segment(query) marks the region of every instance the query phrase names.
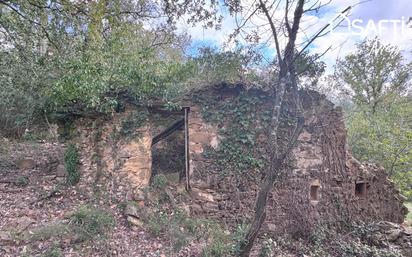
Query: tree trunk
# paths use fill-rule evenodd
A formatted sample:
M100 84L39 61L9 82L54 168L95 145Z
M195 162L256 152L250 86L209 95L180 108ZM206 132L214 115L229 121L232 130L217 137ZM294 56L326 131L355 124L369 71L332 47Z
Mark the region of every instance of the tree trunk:
M241 246L240 257L245 257L249 256L251 250L254 242L264 221L266 216L266 212L267 198L271 190L276 178L281 174L281 170L284 163L287 158L295 145L298 137L303 129L304 121L303 116L299 116L297 122L294 132L286 148L280 156L272 161L262 185L257 198L255 208L255 214L254 219L248 232L245 239L245 244Z
M269 134L269 148L271 153L270 164L260 190L258 194L255 206L255 214L250 228L245 238L244 243L241 247L239 257L245 257L249 256L255 240L265 219L266 213L267 198L272 188L273 183L280 173L285 160L290 154L304 125L304 121L298 97L297 88L296 77L294 65L294 59L295 43L301 19L303 12L304 0L299 0L296 6L292 27L288 29L289 33L289 39L284 52L284 57L279 59L280 70L278 80L278 87L274 87L275 95L275 99L272 111L271 126L272 131ZM278 142L279 126L279 120L283 102L285 91L288 91L291 96L296 98L294 102L297 113L297 124L286 148L280 153ZM260 1L261 5L260 7L265 14L270 24L273 24L272 17L266 7L264 2ZM276 27L272 25L272 31L275 41L278 42ZM278 49L278 58L281 54Z

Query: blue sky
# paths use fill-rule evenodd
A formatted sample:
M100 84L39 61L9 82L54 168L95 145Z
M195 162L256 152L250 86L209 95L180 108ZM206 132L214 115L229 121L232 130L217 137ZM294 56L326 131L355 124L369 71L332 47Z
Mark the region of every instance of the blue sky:
M332 72L334 64L337 58L341 58L355 49L355 44L367 38L379 37L385 43L389 43L398 47L410 59L412 47L412 28L406 28L402 32L399 23L403 17L405 25L412 13L412 0L372 0L368 1L352 0L332 0L332 2L318 12L307 13L303 18L301 27L304 32L299 34L298 41L303 42L313 35L333 18L348 6L354 6L348 18L353 23L355 19L358 19L356 25L362 28L363 32L360 36L359 31L354 28L352 24L346 25L342 22L342 26L327 35L316 40L309 48L312 53L322 53L330 47L332 48L324 55L323 60L328 64L328 72ZM210 29L205 29L200 26L193 27L181 23L179 30L186 32L192 37L192 45L189 49L188 54L196 54L198 46L210 46L219 47L226 43L226 48L230 49L230 43L227 44L228 35L234 30L236 22L233 17L226 14L222 25L222 29L218 31ZM264 53L267 57L274 58L274 48L273 43L269 43L264 50ZM254 24L261 25L264 21L264 17L258 17L254 20ZM252 0L244 0L242 2L246 10L249 5L255 1ZM262 37L271 35L264 30L259 33ZM382 27L378 27L380 21ZM320 1L329 2L325 0Z

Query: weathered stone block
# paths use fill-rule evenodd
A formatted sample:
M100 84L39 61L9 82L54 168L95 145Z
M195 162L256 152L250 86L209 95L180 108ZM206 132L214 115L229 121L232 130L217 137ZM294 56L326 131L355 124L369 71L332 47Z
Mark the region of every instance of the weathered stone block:
M37 165L35 160L28 158L26 159L22 159L17 162L17 164L18 168L23 170L24 169L32 169L36 167L36 165Z

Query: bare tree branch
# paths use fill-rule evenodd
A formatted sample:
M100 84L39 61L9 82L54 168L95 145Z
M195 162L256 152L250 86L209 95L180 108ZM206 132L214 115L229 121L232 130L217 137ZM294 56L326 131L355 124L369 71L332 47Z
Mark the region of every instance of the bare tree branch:
M275 26L267 8L266 7L265 3L261 0L259 0L260 2L260 6L262 9L262 10L267 18L271 28L275 43L277 55L278 61L280 65L283 61L281 55L282 54L280 48L278 37L278 34Z
M291 29L288 18L289 6L289 0L286 0L285 13L285 25L287 29L288 34L290 37Z
M303 53L306 49L310 45L332 24L339 16L336 17L336 18L327 24L317 33L315 35L305 46L306 47L303 47L295 58L295 59ZM340 13L341 15L346 13L350 11L352 7L353 6L349 6ZM343 20L343 19L338 23L339 25Z

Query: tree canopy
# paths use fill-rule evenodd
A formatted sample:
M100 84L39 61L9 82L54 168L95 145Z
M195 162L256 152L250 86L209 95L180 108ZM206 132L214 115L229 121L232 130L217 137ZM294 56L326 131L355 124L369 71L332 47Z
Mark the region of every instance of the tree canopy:
M349 86L348 93L352 98L355 103L359 105L368 106L373 114L384 101L389 102L399 95L405 93L410 83L412 67L411 64L405 64L402 56L399 50L394 46L382 44L376 37L375 39L363 41L362 43L358 44L356 52L348 55L343 59L338 61L336 71L337 71L336 78L343 81L345 85Z
M356 158L361 160L379 164L385 167L391 177L401 189L403 194L410 199L412 195L412 172L410 168L412 164L412 108L410 92L411 88L411 64L405 62L401 53L396 47L382 44L378 39L364 41L358 45L355 53L348 55L338 62L334 78L338 83L338 91L353 103L346 105L345 110L347 114L346 124L348 132L348 142Z

